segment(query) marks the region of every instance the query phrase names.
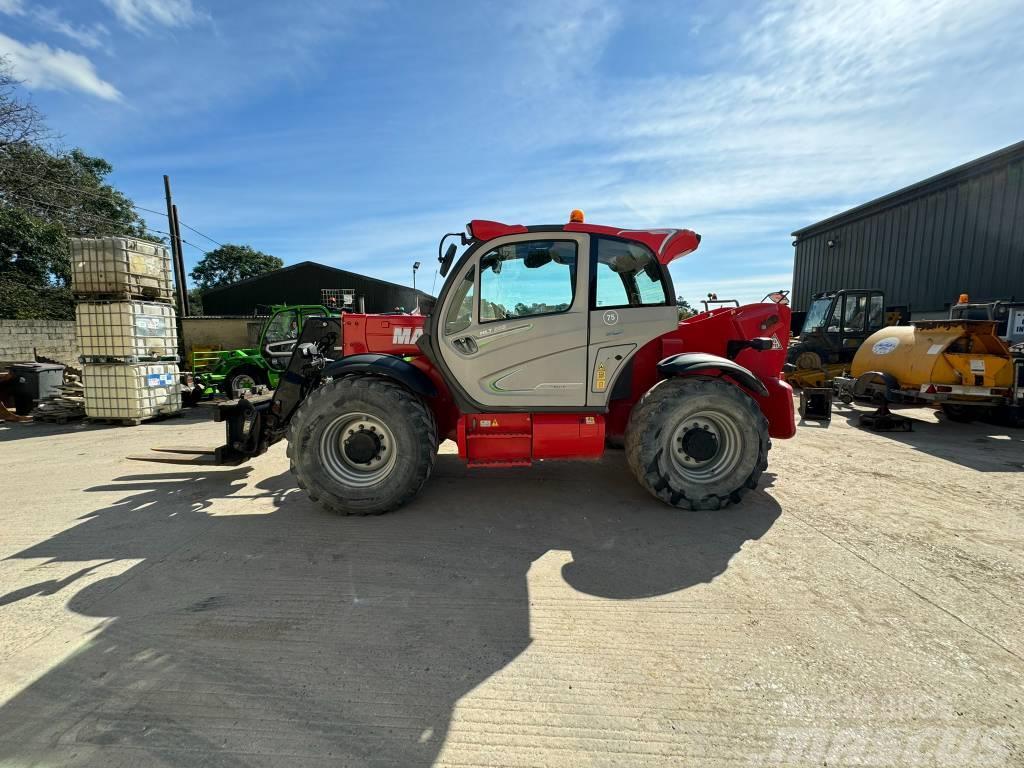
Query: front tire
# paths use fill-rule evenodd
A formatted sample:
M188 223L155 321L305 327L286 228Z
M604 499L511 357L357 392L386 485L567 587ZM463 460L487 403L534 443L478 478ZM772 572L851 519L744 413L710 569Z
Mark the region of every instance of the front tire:
M755 488L767 464L767 453L770 447L767 420L754 400L736 386L721 379L706 377L689 377L665 380L647 392L634 408L627 428L625 447L629 464L641 485L658 498L676 507L693 510L716 510L738 501L747 490Z
M230 371L221 385L222 392L230 398L237 397L236 393L253 389L261 385L267 384L267 379L265 373L257 367L249 365L243 365Z
M427 480L433 467L437 443L436 428L433 415L420 398L397 384L378 377L361 376L343 378L326 383L310 394L296 412L289 426L287 456L300 488L306 490L311 499L332 511L348 515L380 514L396 509L412 498Z

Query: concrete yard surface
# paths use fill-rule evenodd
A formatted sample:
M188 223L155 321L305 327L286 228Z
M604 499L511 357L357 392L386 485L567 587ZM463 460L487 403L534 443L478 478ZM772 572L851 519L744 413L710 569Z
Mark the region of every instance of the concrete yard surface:
M1024 766L1024 430L946 423L930 411L913 411L915 432L885 435L858 431L839 408L829 429L802 426L795 440L775 442L761 487L738 506L716 513L685 513L665 506L638 487L618 450L596 463L547 463L527 470L465 470L448 443L423 494L396 514L349 519L323 512L294 487L282 445L239 467L192 467L126 460L153 447L215 446L223 430L199 412L135 428L31 424L0 426L0 531L0 766L762 766Z

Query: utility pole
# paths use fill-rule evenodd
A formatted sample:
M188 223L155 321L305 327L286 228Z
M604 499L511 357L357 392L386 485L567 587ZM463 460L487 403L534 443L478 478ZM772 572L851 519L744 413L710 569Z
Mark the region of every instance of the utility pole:
M420 261L415 261L412 268L413 286L414 294L416 290L416 275L417 271L420 266Z
M181 276L180 290L181 304L183 311L183 317L190 315L190 307L186 281L186 276L183 258L182 240L180 234L180 225L177 206L173 203L172 207L173 219L173 237L176 244L178 265L177 263L177 268Z
M174 274L177 291L177 306L179 318L187 316L189 311L187 291L181 247L180 234L177 224L177 217L176 206L173 204L169 176L165 174L163 177L170 237L170 244Z

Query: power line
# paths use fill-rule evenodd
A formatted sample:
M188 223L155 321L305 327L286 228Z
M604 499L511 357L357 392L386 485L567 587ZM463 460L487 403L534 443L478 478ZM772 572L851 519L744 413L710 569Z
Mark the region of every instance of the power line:
M201 236L219 246L223 247L223 244L208 236L191 226L187 224L179 219L179 224Z
M18 193L4 192L0 194L10 197L13 197L48 209L62 211L76 216L89 218L117 225L122 225L122 222L92 212L76 210L63 206L43 201L40 201ZM182 242L196 249L207 256L209 252L198 246L182 238ZM166 231L148 227L147 224L146 231L154 233L164 235L171 237L170 233Z
M108 195L100 191L88 190L69 186L42 176L28 173L22 173L23 176L37 180L58 188L77 194L99 198L108 198ZM166 217L167 213L140 206L128 201L128 203L132 208Z
M78 210L59 205L51 202L41 201L20 193L6 192L1 193L4 196L18 199L41 207L60 211L77 216L90 218L106 222L117 225L123 225L124 222L118 221L99 214L83 210ZM160 234L170 236L169 232L153 228L147 226L146 229L151 232Z
M78 194L99 198L108 198L106 194L98 191L86 190L69 186L38 175L23 172L21 175L38 180L55 187ZM222 247L223 244L184 222L179 220L179 224L215 244ZM129 205L134 209L158 215L167 218L167 213L137 205L129 201ZM146 227L154 232L170 235L169 233L150 228ZM200 250L204 253L208 252L197 246L188 242L191 246Z

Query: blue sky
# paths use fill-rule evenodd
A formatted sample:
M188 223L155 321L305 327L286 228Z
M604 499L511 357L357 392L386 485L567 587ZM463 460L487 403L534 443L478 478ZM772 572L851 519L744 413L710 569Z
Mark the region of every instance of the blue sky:
M163 209L161 174L170 173L183 220L221 242L247 243L292 262L310 259L409 284L412 261L422 261L417 286L431 289L439 236L476 217L531 224L564 222L572 208L584 208L589 221L629 227L688 227L703 234L701 249L672 268L678 292L694 302L708 291L750 301L791 282L791 230L1024 138L1024 0L834 2L827 0L732 2L573 0L458 2L219 0L0 0L0 48L64 142L102 156L115 166L114 182L144 207ZM202 254L186 247L189 266ZM196 245L211 244L186 231Z

